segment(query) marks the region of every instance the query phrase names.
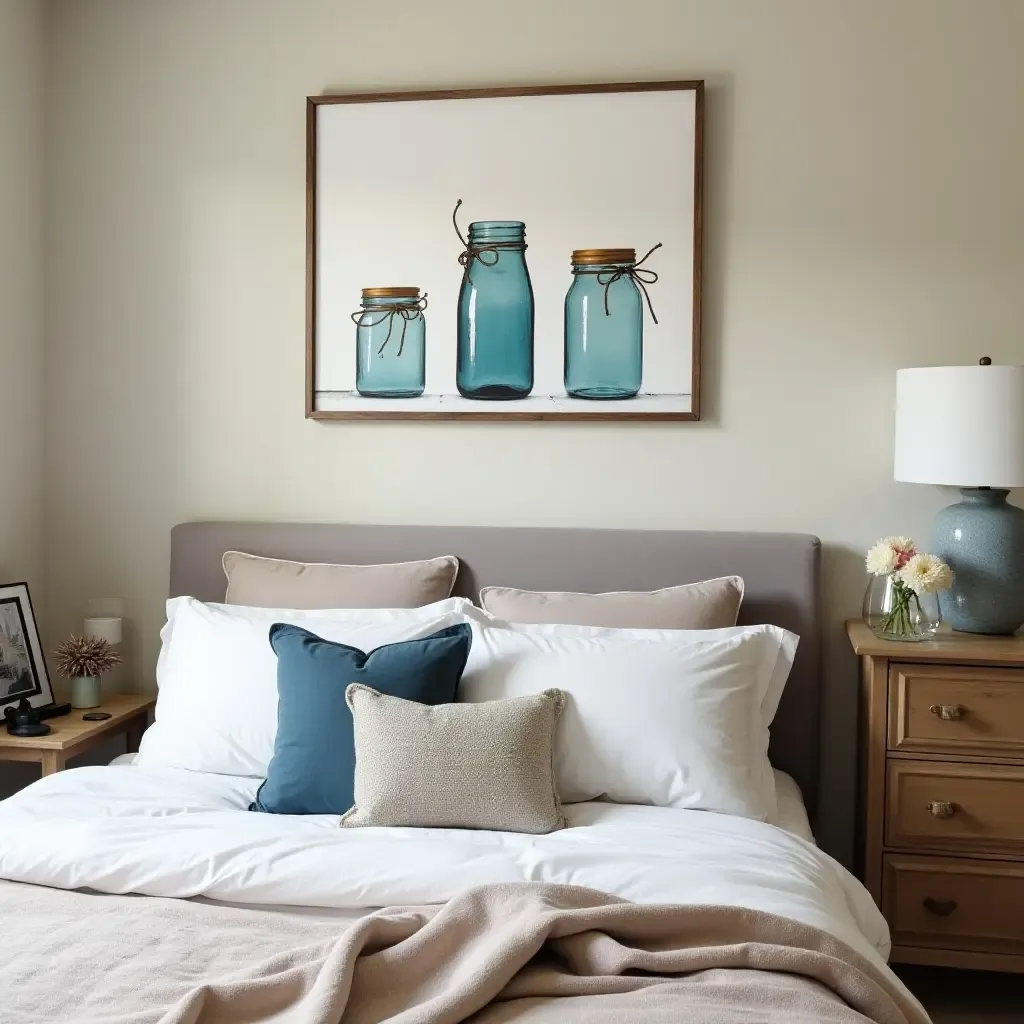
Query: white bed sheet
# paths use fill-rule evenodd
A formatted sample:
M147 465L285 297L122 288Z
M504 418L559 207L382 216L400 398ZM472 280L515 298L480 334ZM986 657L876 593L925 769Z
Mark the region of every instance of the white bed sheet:
M888 956L888 927L861 884L807 839L772 824L708 812L599 803L569 805L570 828L544 836L479 831L363 828L341 829L336 816L281 816L247 812L260 780L133 766L80 768L49 776L0 803L0 878L65 888L174 897L199 897L232 903L339 911L346 920L378 906L443 902L468 886L506 881L537 881L583 885L641 903L740 905L777 914L821 928L876 960Z
M771 823L811 842L815 841L799 785L789 774L773 768L776 792L777 811ZM109 763L113 766L134 764L138 756L136 753L127 753L118 756Z

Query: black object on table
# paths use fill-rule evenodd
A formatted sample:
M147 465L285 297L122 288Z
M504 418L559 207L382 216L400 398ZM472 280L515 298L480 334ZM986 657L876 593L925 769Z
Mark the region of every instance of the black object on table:
M37 709L40 720L66 715L70 713L72 709L72 705L68 703L45 706Z
M42 723L40 713L37 709L32 708L27 698L21 697L17 707L7 707L4 712L8 731L11 735L26 737L36 737L48 734L51 730L50 726Z

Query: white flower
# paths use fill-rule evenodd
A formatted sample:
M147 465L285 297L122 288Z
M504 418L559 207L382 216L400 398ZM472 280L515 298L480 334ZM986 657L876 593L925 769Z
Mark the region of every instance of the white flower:
M948 565L936 556L928 553L916 553L899 572L899 576L903 583L917 594L932 593L950 588L952 583L952 573Z
M871 574L877 576L885 576L895 571L898 557L897 553L887 541L883 540L874 545L867 553L865 561L867 571Z

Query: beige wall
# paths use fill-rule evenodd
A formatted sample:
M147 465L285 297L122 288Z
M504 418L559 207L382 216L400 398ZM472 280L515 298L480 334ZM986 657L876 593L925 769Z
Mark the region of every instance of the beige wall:
M0 584L16 581L29 582L35 613L45 625L43 562L43 303L42 201L43 183L43 8L38 0L0 0L0 396L0 421L4 430L0 450L0 480L4 481L0 503ZM0 797L34 779L36 770L25 765L0 765Z
M34 0L0 0L0 385L3 440L0 444L0 479L4 484L0 503L0 584L28 579L36 606L43 600L42 559L43 477L42 426L43 369L42 242L43 34L42 5Z
M356 4L325 0L179 0L175 3L68 0L54 7L49 145L51 163L47 417L50 424L48 565L53 629L73 627L89 595L122 595L141 636L136 667L145 683L156 653L171 525L195 517L426 523L532 524L809 531L824 538L830 642L824 843L844 855L851 835L854 664L842 645L841 620L860 610L862 547L884 532L923 533L950 493L891 480L891 407L896 367L925 363L1020 360L1024 346L1024 60L1024 4L1011 0L646 0L522 0L514 5L456 0ZM322 425L303 421L304 95L329 90L677 78L707 79L705 421L697 425L381 424ZM643 139L624 147L621 202L643 185ZM410 173L430 154L410 154Z

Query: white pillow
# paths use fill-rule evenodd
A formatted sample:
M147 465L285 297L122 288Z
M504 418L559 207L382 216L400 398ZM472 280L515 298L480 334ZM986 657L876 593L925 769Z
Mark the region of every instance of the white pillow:
M477 612L473 617L473 646L457 699L472 702L500 699L560 688L569 695L556 738L555 765L558 790L563 803L605 798L614 802L709 810L768 821L777 812L774 780L767 754L768 736L761 708L771 685L788 674L799 638L777 626L765 625L706 631L671 631L668 639L621 636L626 631L576 627L535 626L513 629L485 623ZM572 635L567 630L603 634L619 635Z
M137 764L145 766L168 766L221 774L263 778L273 754L277 728L277 659L267 637L274 622L291 623L307 629L328 640L345 643L367 651L388 643L418 638L464 619L471 602L463 598L452 598L414 609L290 610L203 603L184 596L167 601L167 622L161 633L162 646L156 669L158 692L155 721L142 738Z
M680 640L719 639L745 635L752 629L760 629L760 626L737 626L706 630L642 629L611 627L601 627L566 624L548 624L514 623L503 620L483 609L474 606L468 611L471 618L484 624L505 628L518 632L535 633L542 636L592 637L619 640L629 639L656 642L674 642ZM778 660L767 687L761 706L763 729L768 730L774 719L792 667L792 658Z

